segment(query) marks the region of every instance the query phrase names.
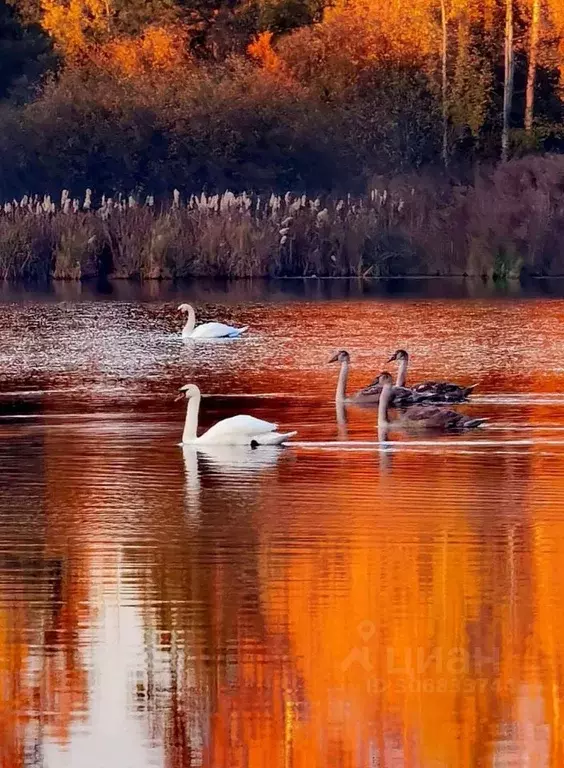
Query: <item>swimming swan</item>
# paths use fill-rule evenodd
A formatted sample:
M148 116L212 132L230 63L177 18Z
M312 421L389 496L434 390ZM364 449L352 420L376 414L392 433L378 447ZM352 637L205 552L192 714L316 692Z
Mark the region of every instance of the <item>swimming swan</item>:
M180 394L176 399L186 398L188 402L186 417L182 439L182 445L196 444L237 445L247 445L254 447L261 445L279 445L297 434L297 432L281 433L277 432L277 424L269 422L246 415L238 415L221 420L214 425L198 438L197 434L199 410L201 398L200 388L193 384L187 384L180 389Z
M444 402L460 402L467 399L477 385L465 387L445 381L426 381L417 385L412 388L415 393L423 396L427 401ZM401 387L406 387L407 372L409 356L405 350L399 349L389 358L388 363L395 361L399 362L398 372L396 380L396 386Z
M332 357L328 363L338 362L341 364L335 398L337 404L348 402L362 404L374 404L379 402L381 392L382 388L377 379L373 381L370 385L347 397L346 393L346 389L350 364L350 356L347 351L343 350ZM391 396L390 405L406 405L418 402L418 400L410 389L403 387L394 387Z
M420 428L427 428L445 431L459 431L478 427L489 419L481 418L473 418L451 409L428 405L413 405L401 411L396 423L401 426L408 426ZM377 378L382 388L382 392L379 403L378 414L378 428L390 423L388 419L388 409L393 388L393 378L388 372L384 372Z
M214 322L205 323L195 327L196 318L195 317L195 312L192 306L187 304L182 304L178 307L178 311L188 314L188 318L182 332L182 338L203 339L228 338L236 338L246 331L249 327L236 328L222 323Z

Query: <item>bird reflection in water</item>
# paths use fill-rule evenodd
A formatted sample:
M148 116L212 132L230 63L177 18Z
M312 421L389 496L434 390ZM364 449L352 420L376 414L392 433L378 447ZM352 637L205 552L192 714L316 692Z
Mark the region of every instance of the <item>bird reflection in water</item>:
M337 435L339 440L344 441L348 439L347 415L345 405L343 401L336 401L336 413L337 431Z
M211 445L199 446L183 444L182 449L186 481L186 511L190 521L195 524L201 519L201 512L202 476L208 471L212 473L217 477L222 477L225 481L244 476L250 472L254 472L275 466L285 450L275 446L262 446L256 449L249 446Z
M390 472L392 460L392 445L389 439L389 428L387 424L379 424L377 428L377 433L379 445L380 469L382 473Z

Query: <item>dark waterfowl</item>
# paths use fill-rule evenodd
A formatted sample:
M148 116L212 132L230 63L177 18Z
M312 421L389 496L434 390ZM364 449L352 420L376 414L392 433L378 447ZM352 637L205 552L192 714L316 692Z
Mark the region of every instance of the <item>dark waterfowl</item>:
M350 356L347 351L343 350L333 356L329 361L330 363L339 362L341 366L336 391L336 403L343 403L347 402L361 404L378 404L382 387L377 379L364 388L349 396L346 395L346 391L348 376L350 365ZM400 387L394 386L392 390L390 398L390 405L397 406L403 406L416 403L425 400L417 395L411 390L405 387Z
M410 388L415 393L423 398L428 402L461 402L467 399L477 385L465 387L446 381L425 381ZM409 355L405 350L399 349L391 356L387 362L397 361L399 364L396 382L396 387L406 387L407 371L409 360Z
M461 431L476 428L488 420L484 418L473 418L452 409L430 405L413 405L399 412L398 419L394 422L402 426L430 429L441 431ZM378 378L379 383L382 388L382 392L379 403L378 416L378 424L379 428L389 423L388 416L388 411L394 387L392 376L387 372L382 372Z

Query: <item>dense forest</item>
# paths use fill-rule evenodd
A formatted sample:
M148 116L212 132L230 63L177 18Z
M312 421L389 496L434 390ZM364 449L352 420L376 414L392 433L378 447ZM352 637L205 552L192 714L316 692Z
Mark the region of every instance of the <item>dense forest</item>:
M179 0L0 0L0 194L4 200L27 193L92 188L95 194L129 192L158 195L172 192L240 190L348 191L362 194L378 179L425 169L434 174L447 172L461 183L481 165L536 152L560 152L564 147L561 76L564 65L564 2L558 0L339 0Z

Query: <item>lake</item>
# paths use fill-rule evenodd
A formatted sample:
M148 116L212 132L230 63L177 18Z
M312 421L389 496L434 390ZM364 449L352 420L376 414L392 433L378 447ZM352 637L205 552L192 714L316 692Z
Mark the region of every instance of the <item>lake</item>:
M117 285L57 284L47 290L0 287L0 764L5 767L106 768L308 768L555 766L564 765L564 611L564 292L561 284L540 282L529 288L427 280L374 283L310 281ZM441 376L478 387L463 412L490 418L487 427L464 435L412 436L392 427L386 443L377 443L375 410L351 406L337 414L334 399L338 369L326 361L341 348L351 352L350 391L371 382L398 346L411 352L410 382ZM196 382L203 391L201 425L245 411L299 431L294 444L280 449L180 448L185 403L174 401L180 385ZM177 307L182 300L195 303L198 322L217 320L251 327L247 335L232 341L185 343Z

